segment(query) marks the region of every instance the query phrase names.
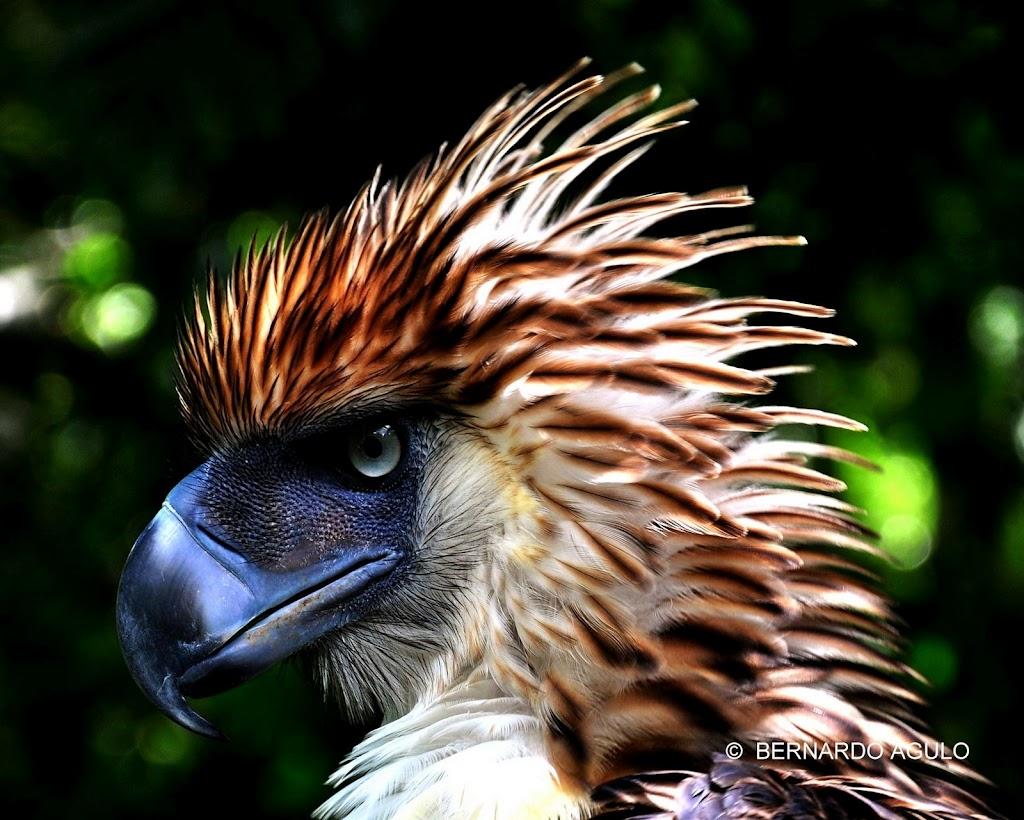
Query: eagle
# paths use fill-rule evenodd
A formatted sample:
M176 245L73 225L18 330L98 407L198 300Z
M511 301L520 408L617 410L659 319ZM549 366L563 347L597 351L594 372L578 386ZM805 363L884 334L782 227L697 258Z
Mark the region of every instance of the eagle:
M148 698L170 719L205 736L219 733L188 700L220 693L295 655L352 720L380 719L328 781L333 790L314 817L326 818L978 818L992 815L975 793L981 780L960 758L928 753L938 745L922 722L913 671L901 661L896 619L864 557L880 550L824 463L865 460L799 431L810 426L863 430L858 422L826 411L767 403L775 379L800 366L751 367L744 354L789 345L852 345L851 339L803 325L834 313L824 307L773 298L728 298L668 278L708 257L761 246L803 244L801 237L760 236L744 225L663 237L649 229L688 212L750 205L743 187L610 197L608 185L692 108L693 101L654 109L658 86L607 97L608 90L641 72L635 64L608 75L585 76L585 60L547 86L513 89L488 107L457 144L445 145L403 179L386 181L379 170L343 213L321 212L239 257L229 275L201 286L180 332L178 394L185 423L206 459L173 488L127 557L117 596L117 629L129 671Z

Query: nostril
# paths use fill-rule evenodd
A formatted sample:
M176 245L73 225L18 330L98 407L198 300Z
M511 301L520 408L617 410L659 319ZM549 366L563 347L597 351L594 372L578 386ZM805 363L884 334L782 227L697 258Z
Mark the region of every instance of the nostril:
M237 547L233 546L229 539L223 535L218 533L214 528L203 522L196 522L194 526L197 532L201 533L208 542L212 546L219 550L223 550L243 558L245 557Z
M196 520L193 524L193 532L196 541L203 549L248 586L247 582L236 572L235 567L241 565L255 563L251 558L233 544L231 540L204 522Z

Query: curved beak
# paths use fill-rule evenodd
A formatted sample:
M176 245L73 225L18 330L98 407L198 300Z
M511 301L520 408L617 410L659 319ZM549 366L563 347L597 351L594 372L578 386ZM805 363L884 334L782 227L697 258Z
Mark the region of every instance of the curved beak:
M299 568L269 567L252 562L218 537L200 500L206 476L205 464L176 486L136 542L128 558L119 585L116 612L118 634L127 665L138 686L161 711L180 725L205 736L222 737L217 729L190 706L185 697L204 697L235 687L351 620L352 612L347 603L372 584L390 573L399 560L396 551L351 545Z

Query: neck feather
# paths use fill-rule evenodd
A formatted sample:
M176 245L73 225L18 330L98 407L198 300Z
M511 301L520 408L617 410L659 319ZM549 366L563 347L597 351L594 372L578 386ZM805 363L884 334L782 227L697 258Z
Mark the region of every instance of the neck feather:
M353 751L327 783L339 790L314 813L319 820L344 817L353 820L376 820L380 818L521 818L525 817L573 820L587 816L588 797L560 780L545 751L541 724L525 700L505 693L485 671L477 668L448 687L441 695L423 699L407 713L370 733Z

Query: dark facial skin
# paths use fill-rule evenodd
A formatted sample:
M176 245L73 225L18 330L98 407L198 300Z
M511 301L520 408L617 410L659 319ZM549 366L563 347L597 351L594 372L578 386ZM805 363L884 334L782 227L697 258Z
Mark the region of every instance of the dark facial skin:
M202 734L217 735L216 729L190 707L185 697L211 695L235 686L360 617L384 596L396 594L411 553L410 538L425 461L420 424L386 417L369 417L291 441L269 437L214 455L177 485L136 543L122 575L117 608L118 629L128 667L144 692L168 717Z

